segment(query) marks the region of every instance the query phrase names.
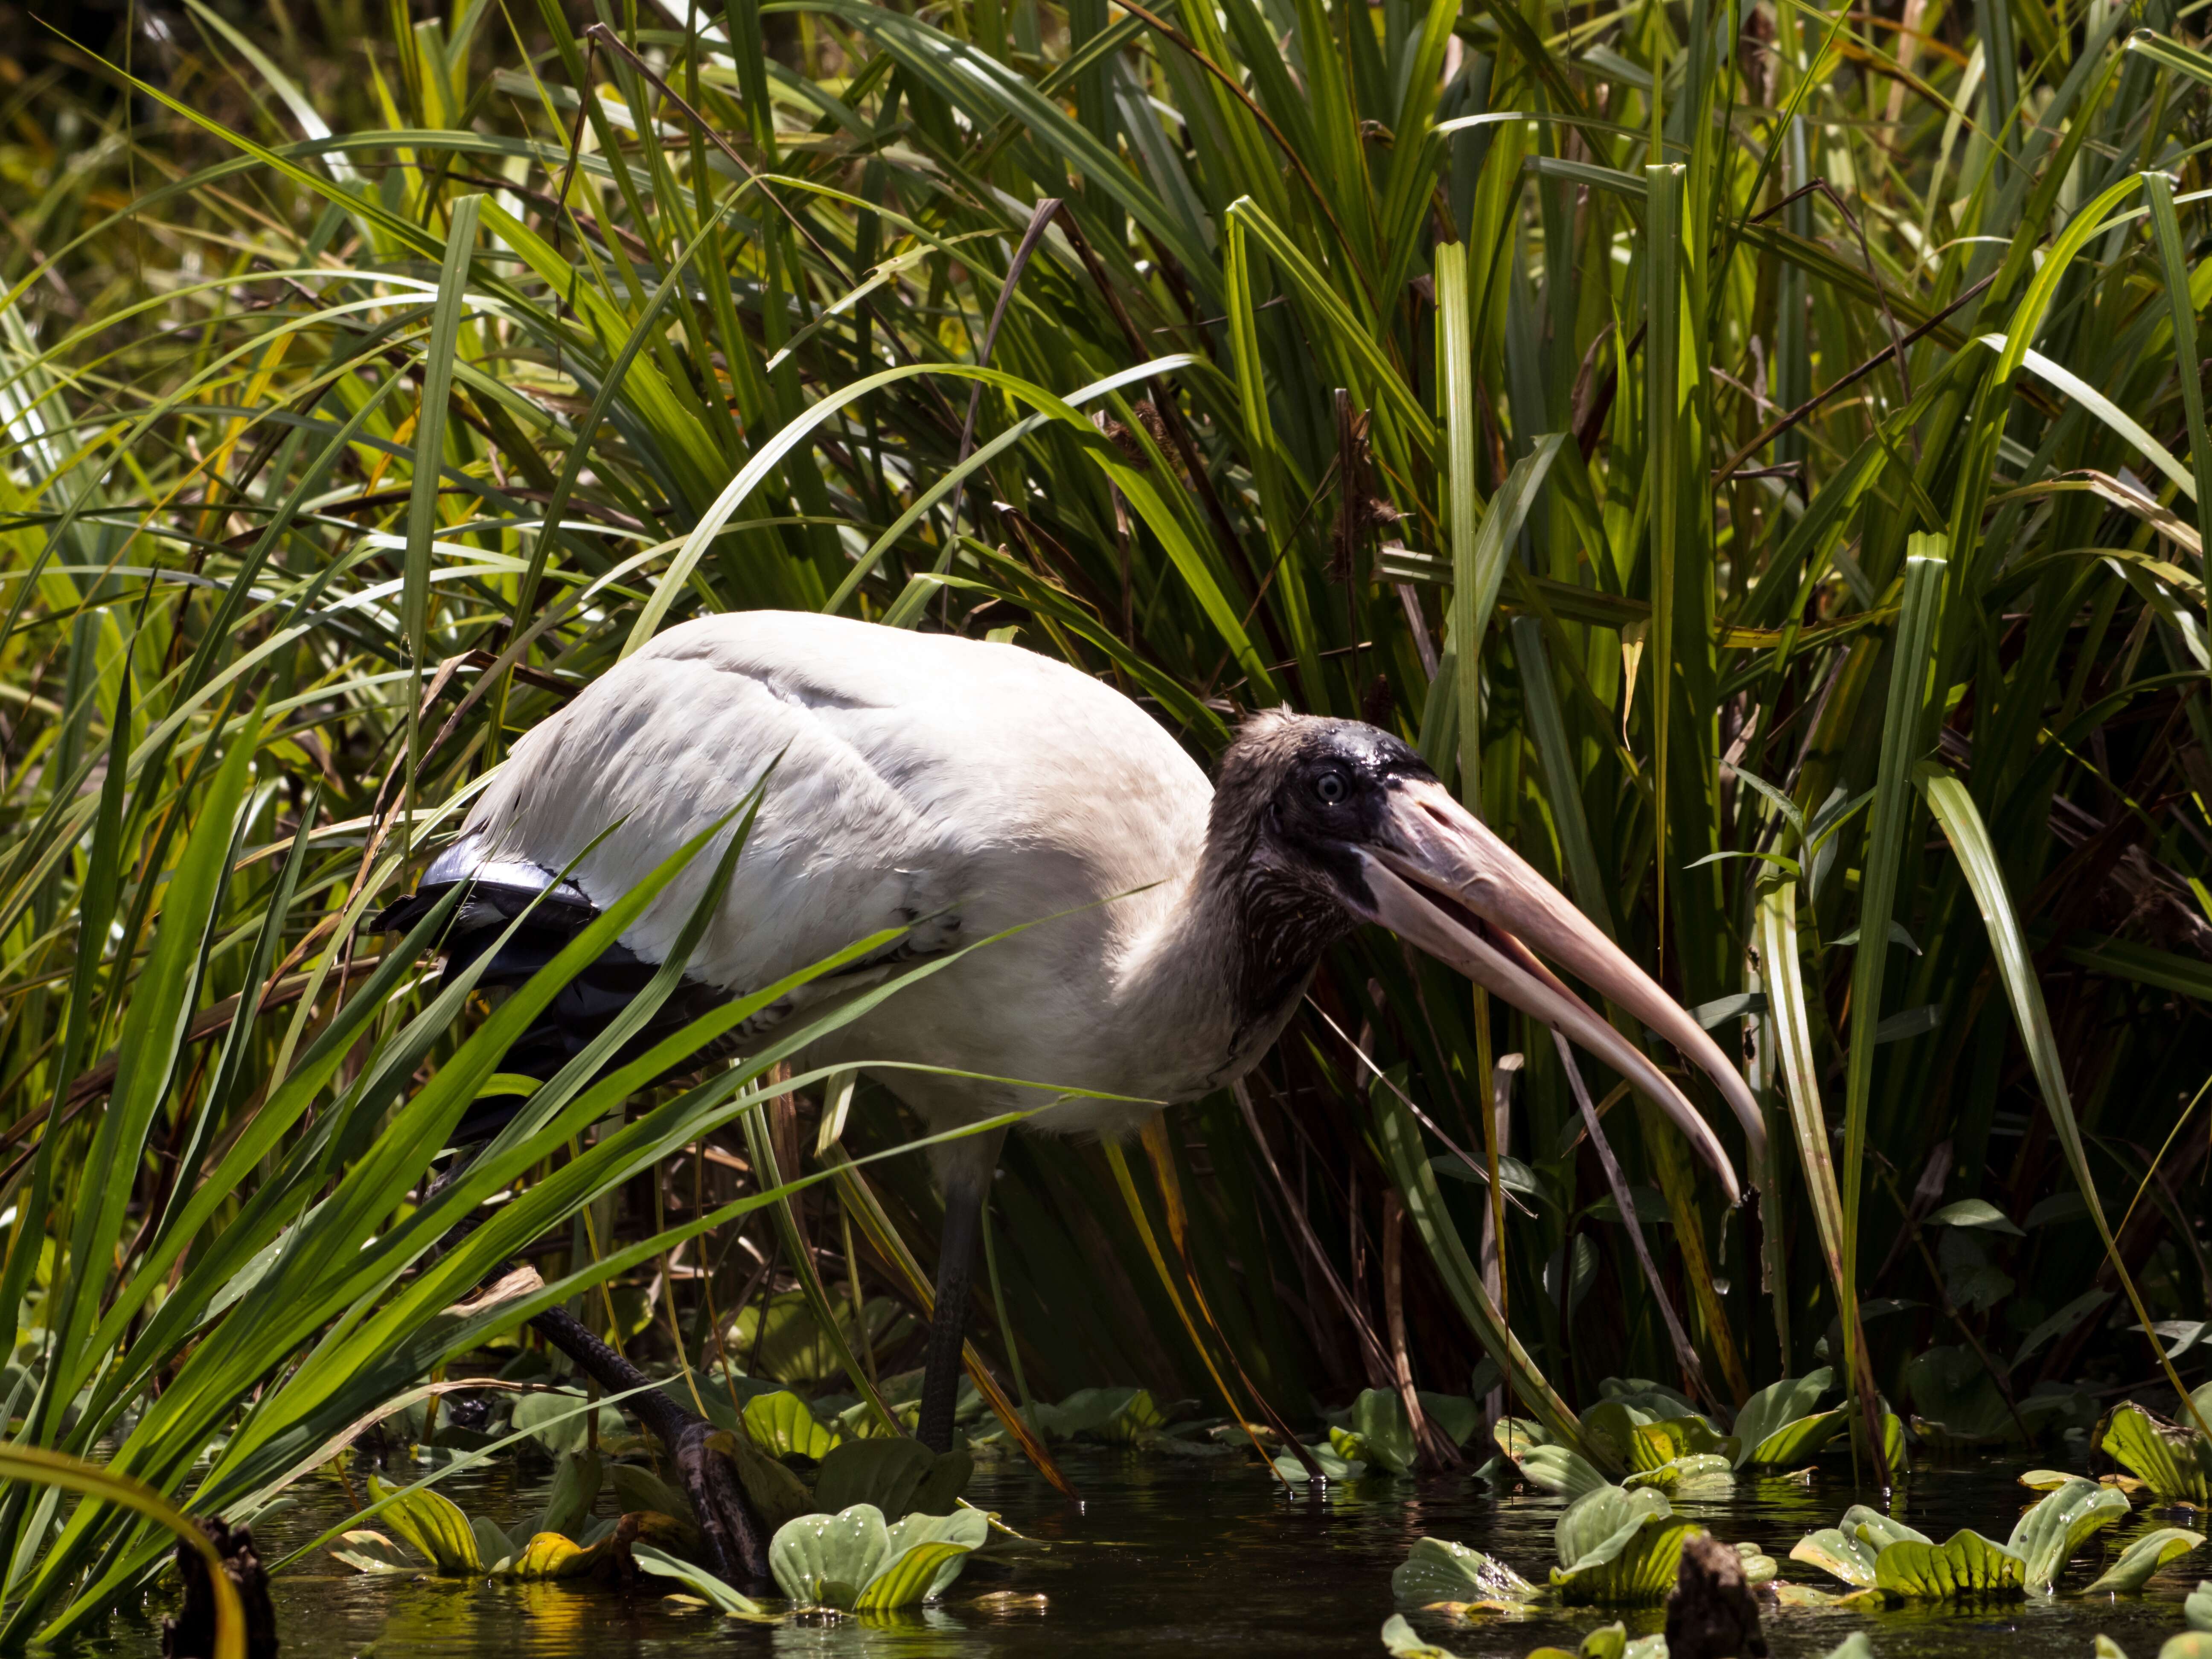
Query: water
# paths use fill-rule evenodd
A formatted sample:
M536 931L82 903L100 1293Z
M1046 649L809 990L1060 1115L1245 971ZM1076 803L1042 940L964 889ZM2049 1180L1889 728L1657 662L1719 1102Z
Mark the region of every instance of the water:
M941 1605L912 1614L761 1628L679 1607L650 1579L629 1598L592 1589L357 1575L322 1556L303 1560L276 1580L275 1601L287 1659L655 1659L704 1653L854 1659L965 1659L988 1655L1382 1656L1378 1627L1402 1610L1425 1637L1468 1658L1523 1655L1543 1644L1569 1647L1612 1615L1585 1608L1467 1622L1394 1607L1389 1578L1417 1537L1431 1533L1482 1548L1540 1580L1553 1559L1552 1527L1563 1504L1546 1493L1495 1492L1468 1475L1363 1486L1290 1498L1255 1464L1073 1450L1065 1466L1087 1501L1079 1512L1021 1464L985 1465L969 1495L1036 1541L979 1556ZM1990 1659L1993 1641L2005 1659L2089 1659L2095 1633L2110 1634L2133 1659L2155 1659L2163 1640L2184 1628L2179 1599L2212 1569L2212 1551L2183 1559L2136 1600L2064 1600L2101 1570L2097 1559L2154 1522L2140 1510L2087 1547L2053 1599L1977 1609L1919 1608L1869 1615L1817 1608L1769 1610L1765 1626L1775 1659L1810 1659L1864 1628L1881 1659ZM1832 1590L1841 1588L1815 1569L1782 1559L1803 1533L1834 1522L1854 1497L1844 1465L1812 1481L1741 1480L1725 1501L1677 1505L1725 1540L1757 1540L1781 1562L1784 1577ZM2002 1540L2030 1494L2014 1481L2021 1463L1986 1462L1916 1470L1895 1512L1938 1540L1967 1526ZM544 1474L510 1465L447 1483L464 1508L510 1522L543 1504ZM342 1492L320 1485L259 1531L269 1559L345 1516ZM140 1656L155 1651L158 1609L115 1620L77 1652ZM1632 1636L1662 1626L1653 1608L1625 1615Z

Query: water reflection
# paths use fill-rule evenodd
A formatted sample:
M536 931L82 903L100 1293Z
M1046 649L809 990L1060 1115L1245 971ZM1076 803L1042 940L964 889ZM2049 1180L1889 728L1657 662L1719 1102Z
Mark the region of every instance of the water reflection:
M308 1560L278 1580L277 1605L287 1659L670 1659L729 1655L814 1659L977 1659L988 1656L1346 1655L1381 1659L1376 1630L1393 1611L1389 1577L1419 1535L1434 1534L1482 1548L1538 1578L1553 1560L1553 1532L1563 1503L1542 1492L1493 1491L1465 1473L1421 1483L1373 1483L1286 1495L1257 1467L1103 1453L1073 1453L1070 1468L1088 1502L1079 1513L1019 1467L987 1466L972 1496L1030 1537L1025 1545L995 1544L976 1560L943 1606L906 1615L794 1622L770 1629L720 1619L646 1589L628 1600L561 1586L356 1577L325 1559ZM2212 1567L2201 1555L2163 1573L2142 1601L2034 1601L1996 1609L1929 1607L1877 1615L1796 1607L1768 1616L1775 1659L1811 1659L1864 1627L1881 1659L1989 1659L1992 1638L2008 1644L2003 1659L2088 1659L2098 1631L2145 1659L2182 1626L2179 1597ZM1855 1498L1845 1465L1814 1478L1745 1480L1723 1493L1686 1495L1679 1507L1726 1540L1759 1542L1778 1559L1803 1533L1832 1523ZM2015 1466L1984 1462L1920 1470L1899 1495L1895 1512L1937 1539L1967 1526L2002 1540L2032 1494L2014 1484ZM1605 1617L1593 1609L1549 1610L1466 1624L1407 1609L1418 1630L1469 1659L1510 1659L1543 1644L1572 1646ZM543 1477L504 1468L470 1477L452 1492L465 1508L512 1521L543 1504ZM315 1488L265 1529L270 1558L343 1517L342 1492ZM118 1619L73 1650L82 1655L146 1655L157 1645L148 1620ZM2107 1559L2146 1525L2141 1514L2105 1535ZM2061 1588L2084 1586L2102 1567L2085 1556ZM1832 1589L1818 1571L1784 1561L1785 1576ZM1660 1627L1654 1609L1628 1617L1632 1635Z

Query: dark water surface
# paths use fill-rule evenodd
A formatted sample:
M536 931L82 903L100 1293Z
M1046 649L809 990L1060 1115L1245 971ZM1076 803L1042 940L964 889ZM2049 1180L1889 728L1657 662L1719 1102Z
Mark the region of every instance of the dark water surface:
M1562 1503L1546 1494L1495 1492L1469 1475L1337 1488L1322 1496L1289 1498L1254 1463L1075 1451L1066 1467L1087 1501L1079 1512L1020 1464L985 1465L969 1496L1036 1541L977 1556L941 1605L912 1614L758 1627L678 1607L649 1578L634 1596L547 1584L360 1576L325 1557L304 1559L276 1580L276 1601L286 1659L452 1656L452 1659L661 1659L703 1654L964 1659L983 1655L1383 1655L1376 1632L1392 1612L1404 1610L1424 1636L1468 1658L1522 1655L1546 1643L1571 1648L1609 1615L1587 1608L1465 1623L1394 1606L1389 1579L1416 1537L1432 1533L1487 1551L1540 1581L1554 1559L1552 1530ZM1974 1655L1980 1659L2090 1659L2095 1633L2108 1633L2135 1659L2155 1659L2163 1640L2184 1629L2180 1597L2212 1571L2212 1550L2185 1559L2135 1600L2064 1598L2101 1571L2098 1560L2155 1522L2140 1510L2090 1545L2061 1583L2062 1597L1973 1610L1918 1609L1871 1615L1814 1608L1770 1611L1766 1628L1775 1659L1808 1659L1865 1628L1881 1659ZM1815 1569L1783 1559L1804 1532L1834 1522L1854 1498L1844 1464L1805 1484L1740 1480L1727 1500L1677 1505L1724 1540L1759 1541L1781 1562L1784 1577L1826 1589L1843 1589ZM1965 1526L2003 1540L2030 1493L2015 1484L2020 1459L1920 1468L1911 1475L1894 1512L1938 1540ZM511 1522L543 1504L544 1477L508 1467L441 1484L467 1510ZM312 1483L299 1506L258 1528L270 1560L346 1516L341 1492ZM143 1656L158 1650L151 1621L119 1618L76 1653ZM1626 1615L1632 1636L1662 1626L1656 1609Z

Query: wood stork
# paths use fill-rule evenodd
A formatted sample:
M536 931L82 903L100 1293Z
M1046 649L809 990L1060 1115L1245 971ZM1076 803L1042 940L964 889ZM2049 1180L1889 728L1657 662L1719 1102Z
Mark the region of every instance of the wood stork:
M454 882L475 884L445 942L450 961L479 956L533 898L530 931L509 939L484 982L514 982L680 845L726 815L775 763L771 782L719 912L689 962L683 1015L804 968L880 929L905 927L905 951L923 954L1030 925L902 989L805 1057L808 1066L911 1061L943 1071L884 1069L878 1079L935 1133L1042 1105L1029 1125L1045 1133L1121 1136L1156 1110L1227 1085L1253 1066L1286 1024L1325 948L1363 922L1387 927L1583 1046L1651 1097L1694 1144L1735 1202L1737 1181L1715 1133L1669 1079L1531 954L1541 950L1710 1072L1757 1149L1763 1122L1747 1085L1693 1019L1448 792L1405 743L1366 724L1273 712L1245 721L1221 760L1215 786L1154 719L1104 683L1027 649L812 614L750 611L704 617L661 634L520 739L412 899L379 920L397 926ZM947 1142L933 1152L945 1211L919 1424L923 1443L949 1449L972 1261L1001 1131ZM506 1064L547 1077L600 1029L668 951L711 878L702 859L550 1007Z

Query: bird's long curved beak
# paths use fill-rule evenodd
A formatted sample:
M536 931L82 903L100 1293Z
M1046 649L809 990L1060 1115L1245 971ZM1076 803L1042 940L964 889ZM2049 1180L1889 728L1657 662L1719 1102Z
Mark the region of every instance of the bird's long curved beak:
M1765 1121L1748 1087L1705 1030L1601 931L1432 778L1392 780L1388 815L1380 832L1360 848L1372 903L1355 905L1376 921L1562 1033L1620 1073L1666 1112L1718 1174L1733 1204L1741 1193L1729 1158L1705 1120L1651 1060L1558 979L1530 951L1540 951L1664 1037L1710 1073L1742 1124L1759 1167L1765 1146Z

